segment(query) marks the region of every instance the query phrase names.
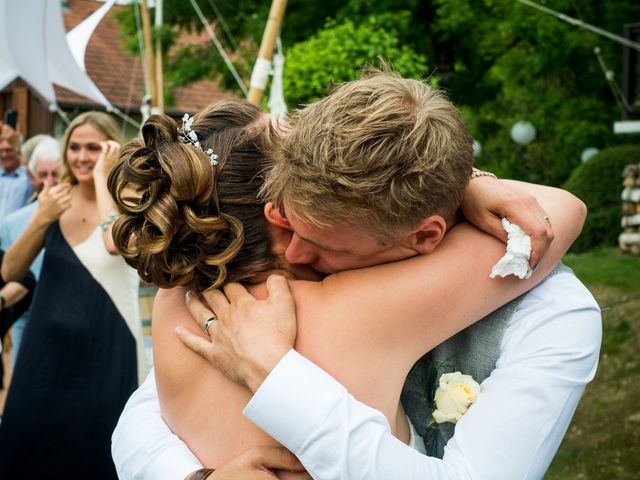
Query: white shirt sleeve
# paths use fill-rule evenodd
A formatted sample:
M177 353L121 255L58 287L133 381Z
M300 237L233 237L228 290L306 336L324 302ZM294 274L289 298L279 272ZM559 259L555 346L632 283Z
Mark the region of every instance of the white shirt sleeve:
M170 429L162 418L153 369L127 402L112 436L112 456L120 480L182 480L190 473L203 467L197 459L187 447Z
M599 308L589 293L573 275L557 273L526 295L512 319L503 339L501 353L494 372L484 382L476 402L457 424L455 435L448 443L442 460L421 455L392 436L387 421L381 413L355 400L336 380L294 351L289 352L266 379L245 410L245 415L298 456L313 477L324 479L465 479L539 479L544 475L565 433L585 386L595 375L601 337L601 321Z
M466 478L456 465L447 465L440 461L423 455L400 441L391 434L389 424L382 413L358 401L347 392L345 388L323 370L291 349L278 364L258 390L242 413L295 454L314 478L325 480L351 479L381 479L400 478L408 480L422 478Z

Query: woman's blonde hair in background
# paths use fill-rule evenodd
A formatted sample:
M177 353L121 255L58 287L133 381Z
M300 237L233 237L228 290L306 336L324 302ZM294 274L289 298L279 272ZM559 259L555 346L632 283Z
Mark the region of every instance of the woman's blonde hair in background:
M79 115L72 120L65 131L61 143L62 171L61 182L66 182L74 185L79 183L69 168L67 156L67 152L71 135L76 128L82 125L87 124L91 125L105 136L107 140L114 140L122 145L123 141L119 128L114 118L110 115L106 113L97 111L88 111Z

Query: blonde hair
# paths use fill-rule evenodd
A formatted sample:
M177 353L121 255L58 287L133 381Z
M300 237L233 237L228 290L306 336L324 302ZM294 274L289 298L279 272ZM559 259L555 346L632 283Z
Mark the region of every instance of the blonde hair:
M200 290L217 287L228 281L242 281L275 268L279 262L272 252L270 234L263 212L264 205L258 194L266 169L271 167L272 132L260 109L245 101L229 99L209 107L193 117L192 129L196 133L204 151L210 148L218 155L218 165L212 166L209 156L192 146L178 141L178 123L167 115L155 115L149 118L142 129L142 138L131 141L123 149L108 178L108 188L121 214L113 229L114 242L127 262L137 270L141 278L160 287L188 286Z
M320 227L334 226L340 224L357 224L371 233L382 243L387 242L400 230L417 225L423 219L436 213L451 218L459 205L472 168L472 140L457 110L444 94L421 81L402 78L389 72L370 69L363 78L340 85L326 97L294 113L291 118L291 130L275 154L275 165L267 177L262 194L280 206L293 210L298 217Z
M85 124L89 124L104 135L107 140L113 140L121 144L123 140L116 122L112 116L106 113L98 111L88 111L79 115L72 120L65 131L61 142L62 168L61 182L67 182L73 185L79 183L69 168L67 152L71 136L74 130L78 127Z

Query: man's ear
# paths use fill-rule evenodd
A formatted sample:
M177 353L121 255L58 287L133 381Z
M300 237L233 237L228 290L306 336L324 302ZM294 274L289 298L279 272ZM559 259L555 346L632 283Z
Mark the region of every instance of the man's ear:
M443 238L446 232L447 226L446 222L442 216L437 215L433 215L421 221L411 232L411 239L413 248L421 254L427 254L432 252L436 248Z
M291 230L291 227L287 219L281 212L274 204L273 202L267 202L264 207L264 213L265 217L269 223L273 225L287 230Z
M271 235L271 239L273 251L276 255L284 255L292 239L292 230L290 225L286 218L274 205L271 201L264 206L264 214L266 219L267 219L269 231Z

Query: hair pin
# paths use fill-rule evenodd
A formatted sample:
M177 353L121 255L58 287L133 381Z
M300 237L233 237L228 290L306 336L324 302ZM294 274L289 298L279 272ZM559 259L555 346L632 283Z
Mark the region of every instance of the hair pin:
M179 142L190 145L194 148L202 152L209 157L212 166L218 166L218 156L210 147L205 151L203 150L196 132L192 129L193 117L191 117L186 112L182 119L182 134L177 135Z

